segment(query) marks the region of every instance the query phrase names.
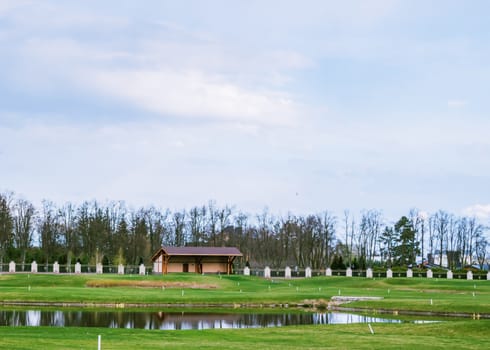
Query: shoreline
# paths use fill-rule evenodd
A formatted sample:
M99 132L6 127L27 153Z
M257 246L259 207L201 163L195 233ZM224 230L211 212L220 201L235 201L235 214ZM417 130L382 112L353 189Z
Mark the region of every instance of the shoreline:
M394 309L352 307L342 306L354 301L364 301L372 299L372 297L343 297L341 298L333 298L329 301L323 300L306 300L300 303L104 303L82 302L43 302L21 301L0 301L0 307L33 307L40 308L44 307L75 308L96 308L119 309L179 308L186 309L198 308L203 309L209 308L228 309L286 309L291 308L311 310L313 312L329 312L333 311L346 312L368 313L373 315L380 314L388 314L396 316L402 315L407 316L429 316L463 318L478 319L490 319L490 314L486 313L444 312L425 311Z

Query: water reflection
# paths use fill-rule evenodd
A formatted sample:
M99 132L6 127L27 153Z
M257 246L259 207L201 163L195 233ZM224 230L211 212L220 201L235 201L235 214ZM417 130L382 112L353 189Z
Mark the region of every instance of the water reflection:
M389 319L345 313L253 313L240 314L236 313L207 313L185 312L149 312L139 311L135 312L115 311L87 311L33 310L0 310L0 326L23 326L90 327L127 328L171 330L231 328L254 328L277 327L293 325L314 325L385 322L386 323L400 323L400 320Z

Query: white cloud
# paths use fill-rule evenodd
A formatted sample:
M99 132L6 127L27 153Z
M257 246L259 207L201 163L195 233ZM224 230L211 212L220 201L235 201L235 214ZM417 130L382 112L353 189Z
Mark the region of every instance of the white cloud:
M150 33L139 38L129 47L120 47L116 44L105 45L95 41L87 42L68 36L29 36L18 44L19 58L8 73L8 77L19 89L28 90L35 94L56 94L68 89L96 95L103 98L109 97L120 103L128 103L141 109L166 116L216 120L263 125L294 125L302 109L294 95L285 91L284 86L292 81L289 71L307 68L313 64L307 57L291 50L277 50L254 52L235 50L224 43L200 38L199 33L185 33L186 38L182 41L177 38L158 38L157 34ZM188 40L189 34L194 39Z
M10 73L10 79L14 80L19 87L32 89L43 94L47 92L55 93L57 89L70 87L81 88L93 94L113 98L120 103L129 103L139 108L159 114L190 118L202 118L263 125L294 125L300 109L293 96L276 87L268 87L270 80L288 80L285 70L301 68L309 64L306 58L292 52L286 53L272 53L270 57L258 55L252 59L256 72L244 80L238 67L242 61L245 71L251 71L252 64L241 57L223 57L217 61L230 61L234 63L218 67L216 63L210 64L216 48L208 47L181 47L174 51L164 50L166 54L171 51L177 56L169 59L160 51L131 52L115 49L106 49L83 44L71 39L36 39L27 40L20 51L25 60L19 60L17 69ZM186 59L199 51L204 63ZM271 68L276 60L277 66L273 73L265 74ZM277 74L280 78L268 78L263 76ZM181 65L176 61L182 56ZM144 62L144 70L138 67Z
M218 75L213 76L200 71L188 71L178 72L165 69L153 70L97 71L94 76L95 80L87 82L104 94L132 102L136 105L147 110L166 115L185 116L191 118L207 117L213 119L267 124L292 125L296 116L296 112L289 96L283 93L271 91L256 91L248 90L230 82Z
M463 211L464 215L475 217L479 219L485 220L490 219L490 204L476 204L471 206L464 209Z

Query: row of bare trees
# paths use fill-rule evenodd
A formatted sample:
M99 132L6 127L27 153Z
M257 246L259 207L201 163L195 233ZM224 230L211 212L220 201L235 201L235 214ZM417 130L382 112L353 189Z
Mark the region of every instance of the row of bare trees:
M62 264L71 263L77 260L87 264L101 262L105 265L149 263L152 254L162 245L177 246L237 246L244 255L243 264L277 267L294 266L318 269L327 267L342 268L346 266L363 269L377 264L388 266L404 266L415 263L418 257L428 257L431 263L447 264L451 268L477 262L483 266L488 250L485 228L477 219L469 217L457 217L442 210L429 215L414 209L395 223L387 223L380 210L365 210L357 217L345 210L341 221L329 211L303 216L290 214L284 217L273 216L267 209L257 215L250 215L227 205L220 207L214 201L186 210L174 211L152 207L135 209L129 208L122 202L110 202L102 204L96 201L86 202L79 205L69 203L59 206L49 201L43 201L39 209L23 198L18 198L11 192L0 194L0 264L12 260L25 265L33 260L47 264L56 261Z
M485 234L488 228L474 217L458 217L445 211L440 210L430 215L412 208L407 215L403 217L392 225L386 225L379 210L370 210L362 213L358 224L348 211L344 212L344 222L347 265L352 265L353 255L356 259L356 263L363 268L367 265L372 265L376 262L380 261L386 265L403 266L420 263L425 259L426 263L444 266L453 269L467 265L478 264L482 269L488 257L488 240Z

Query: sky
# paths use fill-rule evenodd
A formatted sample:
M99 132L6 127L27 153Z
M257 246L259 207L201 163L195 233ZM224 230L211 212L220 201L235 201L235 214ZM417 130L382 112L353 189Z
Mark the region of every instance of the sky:
M44 198L59 204L68 202L124 200L129 206L153 206L175 210L186 209L212 201L254 214L268 208L273 214L313 214L327 210L341 217L346 209L354 213L369 209L377 209L393 221L413 208L432 213L441 209L460 215L475 215L483 220L490 221L490 64L490 1L361 0L333 1L241 0L123 1L55 1L0 0L0 191L12 191L38 204Z

